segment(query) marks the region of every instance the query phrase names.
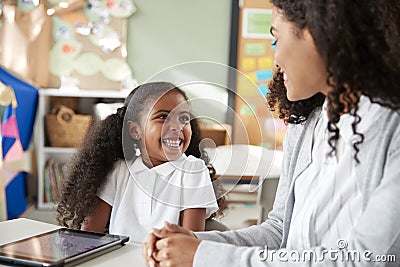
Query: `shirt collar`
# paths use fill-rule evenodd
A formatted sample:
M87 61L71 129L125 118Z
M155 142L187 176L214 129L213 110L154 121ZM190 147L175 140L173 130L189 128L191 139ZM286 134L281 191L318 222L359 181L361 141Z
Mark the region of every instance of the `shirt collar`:
M370 102L370 99L366 96L362 95L359 100L358 105L357 115L362 119L360 123L356 125L358 133L363 133L368 129L372 122L371 118L375 116L379 105L374 104ZM340 135L346 143L353 143L353 135L352 124L354 121L354 117L347 113L340 116L340 119L337 125ZM327 111L327 98L323 105L323 115L327 125L328 122Z
M130 166L130 170L131 174L137 174L149 171L155 172L160 175L163 176L167 176L173 172L174 170L178 169L177 166L180 166L186 160L187 156L183 153L177 160L166 162L157 166L152 168L148 168L143 162L142 158L140 155Z

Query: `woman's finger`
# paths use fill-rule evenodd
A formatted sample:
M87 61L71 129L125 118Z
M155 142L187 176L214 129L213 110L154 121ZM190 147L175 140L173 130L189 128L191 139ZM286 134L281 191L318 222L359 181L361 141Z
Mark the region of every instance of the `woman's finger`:
M165 239L161 239L157 241L156 241L155 245L155 249L158 253L156 254L159 254L160 250L167 248L170 242L170 239L168 238L163 238ZM157 258L156 259L157 261Z
M166 221L165 220L164 225L165 229L171 232L176 232L174 233L181 232L182 232L182 229L185 229L179 226L180 225L170 223Z
M168 223L170 222L165 221L164 224L164 228L169 232L180 233L194 237L196 237L195 236L192 231L191 231L176 224Z
M147 257L151 257L152 254L155 248L155 243L157 239L157 237L152 233L151 233L147 236L145 244L146 246L146 251L143 252L147 255Z
M151 267L156 266L156 262L152 257L153 252L154 254L155 248L155 244L157 240L157 237L152 233L150 233L147 237L145 243L143 243L142 248L142 254L145 261L146 265L147 266Z
M143 243L142 246L142 256L144 259L145 263L147 267L150 267L149 262L149 258L147 254L147 248L146 243Z
M201 240L183 234L177 233L171 233L171 236L167 238L156 241L156 251L153 256L159 266L179 266L188 267L193 265L193 261L195 253L201 241Z

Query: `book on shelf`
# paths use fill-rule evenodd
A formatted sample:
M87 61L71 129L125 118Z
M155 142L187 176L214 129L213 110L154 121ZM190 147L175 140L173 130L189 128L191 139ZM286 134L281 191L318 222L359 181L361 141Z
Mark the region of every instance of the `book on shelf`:
M66 164L62 162L59 162L53 159L49 159L46 163L44 167L44 191L43 198L44 202L58 202L59 196L61 189L62 183L64 182L64 178L66 170Z

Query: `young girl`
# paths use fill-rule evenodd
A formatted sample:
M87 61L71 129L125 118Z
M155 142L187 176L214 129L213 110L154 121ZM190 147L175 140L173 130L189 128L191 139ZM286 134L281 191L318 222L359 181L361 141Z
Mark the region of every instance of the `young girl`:
M134 241L142 242L153 227L160 227L165 220L177 223L183 227L195 231L204 230L205 220L218 210L218 207L210 178L210 172L203 160L199 149L200 133L198 122L192 118L186 96L183 91L169 83L157 82L142 85L133 90L125 101L124 106L104 120L93 126L82 147L73 159L57 210L58 214L57 219L61 225L96 232L104 232L109 222L109 233L127 235Z

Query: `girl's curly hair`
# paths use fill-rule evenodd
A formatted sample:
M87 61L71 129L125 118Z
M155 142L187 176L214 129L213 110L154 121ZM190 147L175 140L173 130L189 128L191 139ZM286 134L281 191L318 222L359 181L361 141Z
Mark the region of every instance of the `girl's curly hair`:
M166 82L155 82L143 84L139 86L132 91L125 100L123 107L119 108L117 112L100 121L94 123L85 139L82 146L79 150L73 157L69 165L67 175L64 181L59 202L57 206L57 220L60 225L73 228L80 228L85 217L92 212L96 205L96 200L97 194L102 186L106 181L108 175L114 167L114 163L119 160L130 160L136 157L135 141L130 135L124 125L124 121L139 121L142 112L149 101L157 99L161 95L171 91L175 91L182 95L188 100L186 94L180 89L174 85ZM211 180L214 178L215 171L210 163L206 153L201 151L199 147L201 136L200 128L198 120L194 118L190 122L192 130L191 140L188 148L185 153L204 160L210 171ZM224 193L222 187L217 183L213 183L219 209L213 216L221 214L226 207Z
M348 112L355 118L352 124L353 133L361 138L353 146L356 152L355 158L358 162L357 153L363 140L363 135L356 132L356 126L362 120L357 114L359 96L364 95L370 98L371 102L378 103L393 110L399 110L400 101L400 1L374 0L356 0L352 1L344 0L270 0L301 35L302 29L308 29L312 36L318 51L324 61L328 74L327 83L331 88L327 95L328 101L328 129L331 133L329 144L334 152L335 144L339 137L339 130L336 125L339 121L341 114ZM308 99L292 102L287 99L283 78L280 73L275 73L270 85L270 93L266 99L272 109L277 109L282 119L287 123L300 123L305 121L313 109L323 104L325 96L319 93Z

